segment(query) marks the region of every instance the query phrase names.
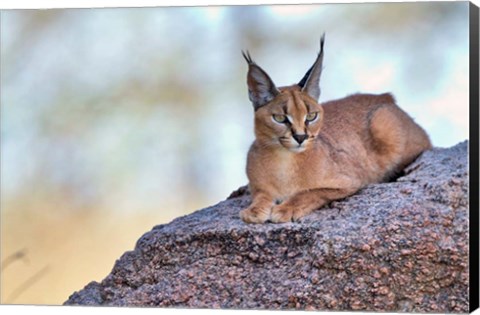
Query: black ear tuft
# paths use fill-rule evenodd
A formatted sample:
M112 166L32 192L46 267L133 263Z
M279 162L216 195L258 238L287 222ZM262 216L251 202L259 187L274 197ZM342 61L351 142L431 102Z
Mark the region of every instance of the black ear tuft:
M249 65L255 64L255 63L251 57L248 51L248 49L246 52L242 51L242 54L245 59Z
M325 36L325 32L324 32L320 40L320 53L322 53L324 48Z

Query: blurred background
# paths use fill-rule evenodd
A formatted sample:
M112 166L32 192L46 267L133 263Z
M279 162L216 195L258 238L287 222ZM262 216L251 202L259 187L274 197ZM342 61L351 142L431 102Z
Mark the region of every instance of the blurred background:
M247 67L240 50L248 49L256 62L266 70L279 87L299 81L316 58L321 34L326 31L326 40L321 102L360 92L379 93L393 91L399 105L427 130L435 146L446 147L467 139L469 98L468 2L428 3L211 7L114 9L12 10L1 13L1 302L17 304L61 304L74 292L93 280L100 281L109 273L115 261L124 252L133 248L137 239L153 227L225 199L231 191L247 183L245 168L246 151L253 140L253 109L247 98L246 78Z

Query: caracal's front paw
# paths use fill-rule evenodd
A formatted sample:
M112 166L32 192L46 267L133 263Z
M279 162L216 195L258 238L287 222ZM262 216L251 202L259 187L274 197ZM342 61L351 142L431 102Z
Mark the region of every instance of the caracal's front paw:
M249 223L263 223L268 220L270 215L270 211L266 209L264 209L257 207L250 207L241 211L240 212L240 217L244 222Z
M292 221L293 213L293 209L289 207L287 207L283 205L277 205L272 208L272 210L270 218L272 222L277 223L281 223L288 222Z
M306 215L306 212L301 209L281 204L280 205L274 206L271 213L270 218L272 222L277 223L281 223L295 221Z

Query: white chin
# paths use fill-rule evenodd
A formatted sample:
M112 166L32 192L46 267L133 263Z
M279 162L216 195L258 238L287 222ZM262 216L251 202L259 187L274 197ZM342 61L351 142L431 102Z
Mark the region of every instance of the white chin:
M305 146L300 146L302 147L295 147L288 149L292 152L299 153L299 152L303 152L305 150Z

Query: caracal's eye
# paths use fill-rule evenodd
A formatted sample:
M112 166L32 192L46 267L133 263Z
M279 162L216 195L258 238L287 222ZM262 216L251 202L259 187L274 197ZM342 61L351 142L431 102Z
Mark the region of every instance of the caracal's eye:
M280 115L274 114L273 117L274 120L279 123L284 123L288 122L288 120L286 116L284 115Z
M318 113L316 112L312 112L314 113L310 113L306 115L306 121L310 122L314 121L317 117Z

